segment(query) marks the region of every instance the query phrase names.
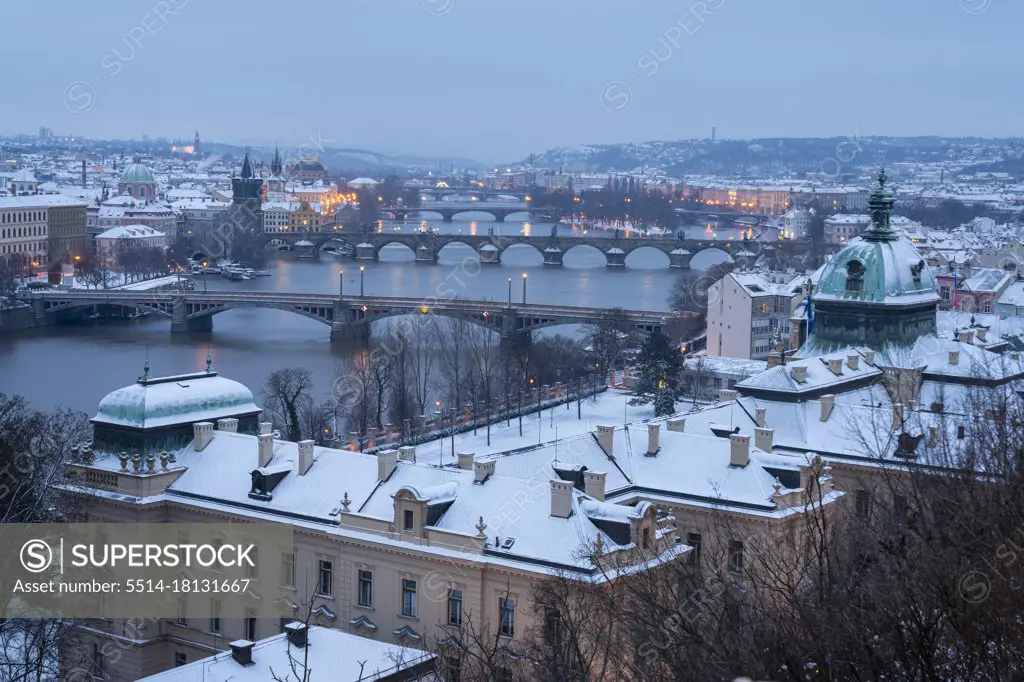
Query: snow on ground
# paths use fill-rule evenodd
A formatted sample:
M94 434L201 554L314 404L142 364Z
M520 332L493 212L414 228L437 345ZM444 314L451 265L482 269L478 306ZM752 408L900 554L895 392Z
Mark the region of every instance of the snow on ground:
M529 447L562 439L589 435L599 425L621 426L626 422L637 422L654 418L653 405L631 406L627 404L631 396L623 391L610 389L597 396L596 400L584 400L581 411L582 419L577 417L577 405L575 401L549 409L522 416L522 436L520 436L518 416L490 426L490 445L488 445L487 427L481 427L476 430L456 434L453 457L451 435L416 445L418 462L457 464L457 452L472 452L478 457ZM686 405L678 404L677 409L683 409Z

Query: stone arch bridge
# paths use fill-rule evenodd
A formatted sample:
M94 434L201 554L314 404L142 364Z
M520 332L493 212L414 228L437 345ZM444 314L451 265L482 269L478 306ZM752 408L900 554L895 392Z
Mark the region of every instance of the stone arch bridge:
M100 306L114 306L151 311L170 320L171 332L212 331L213 316L236 308L270 308L298 314L330 326L332 340L369 339L369 326L375 321L395 316L431 314L463 319L500 333L503 339L511 340L536 330L555 325L591 323L611 315L623 318L636 330L642 333L661 331L671 318L671 313L660 311L611 311L599 308L501 302L486 300L442 300L396 297L364 296L335 296L327 294L257 292L139 291L72 291L48 290L31 295L36 326L44 326L91 311Z
M368 233L333 232L270 233L265 234L266 241L276 240L295 245L297 241L307 241L313 244L314 254L327 244L346 244L355 248L355 255L358 260L378 260L381 249L392 244L404 245L413 252L417 263L437 264L440 251L449 244L459 243L474 248L483 264L498 264L505 250L514 245L529 245L542 254L546 266L561 266L565 252L578 247L590 247L602 251L608 268L623 268L628 254L639 249L654 249L667 254L670 268L688 269L693 255L708 249L717 249L728 254L736 261L753 260L766 251L777 249L799 255L809 252L812 247L810 243L794 241L764 242L757 240L705 240L662 238L615 238L564 236L484 235L373 232Z

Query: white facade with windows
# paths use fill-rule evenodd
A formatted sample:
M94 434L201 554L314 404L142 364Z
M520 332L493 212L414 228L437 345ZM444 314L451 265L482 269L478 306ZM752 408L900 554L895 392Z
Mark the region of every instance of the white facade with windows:
M788 339L790 319L798 304L804 299L803 283L806 278L792 273L731 273L708 288L707 355L752 359L765 359L772 350L772 339L776 335L784 341Z
M45 262L48 248L48 208L44 205L40 205L39 196L22 196L0 197L0 257L18 256L28 265Z

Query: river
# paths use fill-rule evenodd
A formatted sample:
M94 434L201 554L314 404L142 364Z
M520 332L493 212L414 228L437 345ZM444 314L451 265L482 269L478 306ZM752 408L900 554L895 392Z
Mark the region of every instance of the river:
M316 394L325 399L333 377L352 350L329 341L329 328L315 321L282 311L243 308L216 315L211 334L171 335L168 320L157 316L135 321L104 321L88 324L55 326L0 336L0 392L25 395L34 407L47 409L59 404L93 414L100 399L110 391L133 382L140 375L147 359L155 376L202 370L207 352L211 353L216 371L258 392L267 374L278 368L302 366L314 373ZM576 248L565 254L563 268L544 268L541 254L528 246L511 246L502 256L502 264L481 266L471 248L456 244L441 250L438 265L414 264L412 251L398 245L384 248L379 262L365 262L363 287L367 295L443 297L454 294L469 299L508 300L508 277L513 278L512 300L522 301L522 274L527 273L527 302L659 310L667 310L666 295L677 273L667 268L667 255L644 249L630 254L623 269L605 269L603 255L595 249ZM345 269L345 294L359 292L359 268L354 260L323 253L318 260L295 258L291 252L271 253L265 267L272 275L235 283L211 274L204 285L210 289L337 293L339 272ZM495 223L489 219L461 220L466 214L447 224L435 223L444 233L486 233L491 226L506 234L529 231L538 236L550 233L551 224ZM705 251L694 258L694 268L702 268L726 257L723 252ZM385 222L382 229L414 231L421 221ZM689 236L707 235L706 226L687 227ZM565 326L550 332L573 333L578 327Z

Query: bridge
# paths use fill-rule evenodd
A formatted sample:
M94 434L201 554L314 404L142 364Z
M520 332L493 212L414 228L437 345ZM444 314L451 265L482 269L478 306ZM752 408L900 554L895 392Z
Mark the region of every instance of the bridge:
M414 188L422 195L428 195L436 197L455 196L466 196L477 197L477 201L486 201L492 199L511 196L521 200L526 200L531 195L527 192L513 189L505 190L486 188L473 187L463 188L436 188L425 187L421 188Z
M426 202L418 207L391 207L378 209L380 213L389 213L397 220L401 220L411 215L426 213L432 213L439 214L442 218L443 222L450 223L455 215L468 212L477 212L488 213L498 222L504 222L507 216L516 213L531 213L531 206L525 202L450 202L440 201L438 202Z
M463 319L501 334L503 341L525 336L532 331L556 325L592 323L611 314L608 309L485 300L445 300L399 297L341 296L339 281L339 295L271 292L207 292L187 290L137 291L113 290L75 291L47 290L30 295L36 326L45 326L92 311L98 306L115 306L147 310L169 319L172 333L212 331L213 315L240 308L268 308L286 311L318 321L330 327L332 340L367 340L372 322L395 316L431 314ZM661 330L672 315L666 311L615 311L615 316L627 320L635 330L645 333Z
M623 268L628 254L643 248L655 249L667 254L670 268L689 269L692 256L707 249L717 249L726 253L735 261L743 263L755 259L761 254L775 249L795 255L807 254L814 246L807 242L785 240L774 242L755 240L702 240L666 237L641 238L633 237L616 238L549 235L545 236L507 235L480 235L382 232L354 233L338 230L330 232L269 233L264 235L267 241L276 240L292 244L302 240L311 243L316 254L327 244L344 244L354 247L356 259L365 261L378 260L382 248L394 244L404 245L413 252L416 263L437 264L440 251L449 244L463 244L475 250L482 264L499 264L504 251L513 246L526 244L542 254L545 266L560 267L566 252L579 247L593 248L603 253L608 268Z

